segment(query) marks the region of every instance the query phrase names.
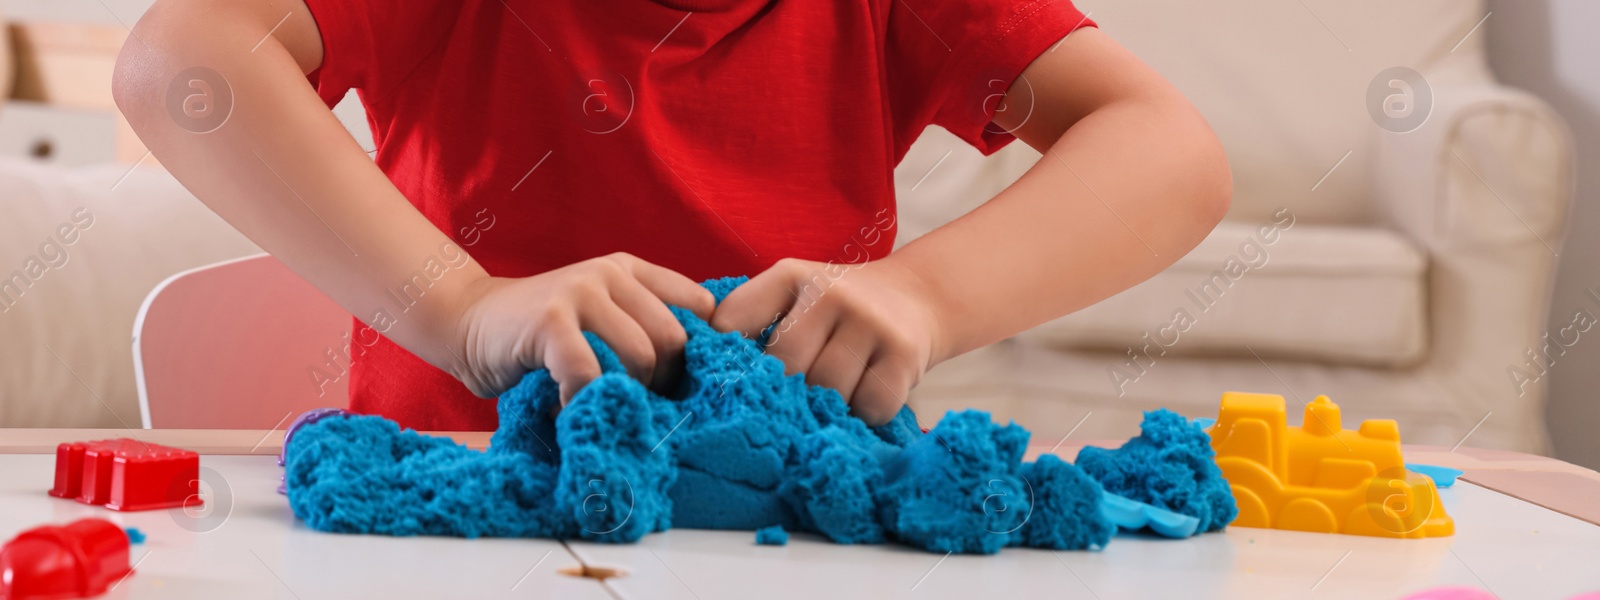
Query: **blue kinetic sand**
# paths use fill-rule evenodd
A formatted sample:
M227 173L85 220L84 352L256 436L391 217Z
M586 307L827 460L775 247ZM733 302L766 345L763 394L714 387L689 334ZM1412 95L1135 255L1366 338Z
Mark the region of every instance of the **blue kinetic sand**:
M131 527L126 527L124 530L129 540L130 545L136 545L144 543L148 537L142 531L137 528Z
M1076 463L1086 473L1101 483L1107 492L1158 508L1199 519L1198 533L1221 530L1237 516L1238 510L1229 485L1217 467L1209 436L1199 427L1177 414L1163 409L1145 413L1140 435L1115 450L1091 447L1082 448Z
M760 545L776 545L780 546L788 544L789 534L780 526L775 525L756 530L755 537L756 543Z
M734 333L718 333L688 311L672 308L687 332L686 371L677 389L662 397L626 375L615 354L594 336L588 336L605 373L583 389L553 418L559 390L546 371L534 371L498 399L499 426L487 451L471 450L448 439L425 436L377 416L331 417L307 424L286 445L286 485L293 514L320 531L372 534L578 538L603 542L631 542L671 527L752 530L775 525L784 530L818 533L839 544L899 542L931 551L993 553L1008 545L1078 550L1105 546L1116 527L1101 514L1101 485L1076 467L1051 456L1023 463L1029 433L1017 425L996 425L981 411L950 413L927 436L905 408L887 425L871 429L853 416L835 390L805 385L802 375L784 377L782 363L762 352L763 345ZM1141 441L1141 453L1191 455L1186 438L1169 436ZM720 300L744 279L721 279L704 284ZM1154 478L1116 482L1170 487ZM1176 471L1180 483L1194 487L1190 472ZM1171 495L1164 491L1139 494L1119 493L1135 498Z
M1437 488L1447 488L1452 487L1458 477L1465 473L1462 470L1439 466L1410 463L1406 463L1405 468L1409 471L1426 476L1433 480Z

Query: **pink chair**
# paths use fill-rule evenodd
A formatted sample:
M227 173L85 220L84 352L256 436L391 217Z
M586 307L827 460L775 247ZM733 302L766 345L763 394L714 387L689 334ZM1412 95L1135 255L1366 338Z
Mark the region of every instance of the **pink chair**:
M345 407L348 402L348 360L341 354L352 323L349 314L270 255L261 254L197 268L173 275L154 288L144 302L134 324L133 353L143 427L148 428L207 428L274 429L285 426L295 414L321 406ZM330 380L319 386L313 372Z

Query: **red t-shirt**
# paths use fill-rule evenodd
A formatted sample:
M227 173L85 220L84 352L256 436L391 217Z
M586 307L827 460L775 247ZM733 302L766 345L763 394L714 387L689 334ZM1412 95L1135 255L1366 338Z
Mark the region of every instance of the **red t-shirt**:
M758 273L782 257L840 261L887 255L894 240L893 169L926 125L939 124L987 154L1013 139L991 122L997 98L1029 63L1071 31L1091 23L1067 0L342 0L307 0L325 45L323 65L309 77L330 107L352 89L359 90L377 146L374 161L420 211L495 276L523 277L621 250L697 279ZM495 427L495 402L474 397L458 381L384 338L358 331L351 352L351 408L421 430L481 430Z

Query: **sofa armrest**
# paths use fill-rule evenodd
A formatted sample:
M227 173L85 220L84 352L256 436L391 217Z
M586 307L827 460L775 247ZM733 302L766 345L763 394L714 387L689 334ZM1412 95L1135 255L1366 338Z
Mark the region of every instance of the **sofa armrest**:
M1380 216L1429 250L1442 250L1463 245L1477 246L1533 243L1545 246L1546 253L1556 255L1573 192L1573 144L1567 125L1541 100L1521 90L1490 84L1443 86L1434 90L1435 104L1425 126L1405 134L1382 132L1376 140L1372 167L1374 192Z
M1488 83L1436 87L1434 106L1425 125L1409 134L1379 133L1372 155L1372 189L1381 220L1412 238L1429 256L1429 315L1432 356L1420 368L1457 400L1463 436L1482 419L1472 444L1544 452L1548 445L1544 424L1544 334L1556 267L1574 187L1572 138L1563 121L1542 101L1526 93Z

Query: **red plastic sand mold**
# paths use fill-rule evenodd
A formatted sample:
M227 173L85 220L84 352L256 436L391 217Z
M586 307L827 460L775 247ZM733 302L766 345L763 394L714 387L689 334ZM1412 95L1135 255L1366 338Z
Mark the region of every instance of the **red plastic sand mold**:
M63 443L58 446L54 487L48 493L53 496L76 499L85 504L102 505L111 510L134 511L180 507L198 507L203 503L198 493L199 455L191 451L123 438L109 440Z
M123 529L103 519L89 518L61 526L49 525L24 531L0 548L0 600L53 600L65 598L83 598L102 594L131 573L129 539Z

